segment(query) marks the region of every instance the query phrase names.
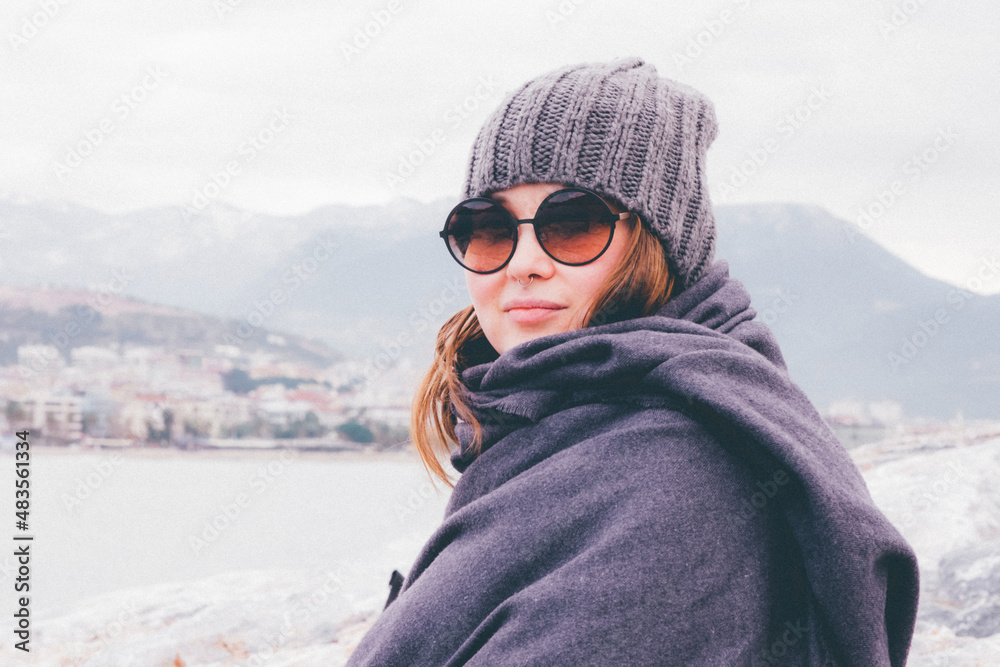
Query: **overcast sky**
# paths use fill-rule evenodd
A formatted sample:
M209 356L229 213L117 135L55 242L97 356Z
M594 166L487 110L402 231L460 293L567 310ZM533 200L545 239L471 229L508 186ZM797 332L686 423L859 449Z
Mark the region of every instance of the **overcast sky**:
M509 89L540 73L571 63L637 55L654 64L660 73L697 87L714 101L721 129L707 161L714 203L785 201L817 204L863 228L867 234L930 275L985 293L1000 292L1000 272L987 262L1000 256L998 216L1000 71L998 14L989 2L731 0L720 2L614 2L603 0L456 2L385 0L346 3L302 0L179 0L153 4L110 0L6 0L0 9L0 197L63 199L108 211L190 204L202 197L261 212L297 213L330 203L381 203L402 196L428 201L458 195L469 147L480 123Z

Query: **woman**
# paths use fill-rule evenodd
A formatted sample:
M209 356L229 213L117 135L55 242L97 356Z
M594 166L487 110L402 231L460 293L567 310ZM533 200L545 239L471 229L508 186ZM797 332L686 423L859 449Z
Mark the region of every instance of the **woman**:
M435 361L414 401L413 438L428 469L449 482L438 457L447 453L460 476L439 527L350 659L350 665L904 665L917 608L917 569L913 551L873 504L857 469L788 374L770 329L755 320L748 294L723 261L713 262L715 230L704 174L705 154L717 131L712 104L694 90L662 77L639 59L564 68L529 82L509 96L482 128L473 148L462 202L451 213L442 232L451 254L464 268L473 305L452 317L439 332Z

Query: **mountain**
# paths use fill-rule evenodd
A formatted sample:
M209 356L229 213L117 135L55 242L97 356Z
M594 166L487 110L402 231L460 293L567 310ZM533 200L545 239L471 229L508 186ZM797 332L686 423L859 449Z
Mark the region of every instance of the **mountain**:
M1000 327L1000 295L980 296L926 276L860 233L857 228L813 206L760 205L718 208L718 256L729 259L732 275L747 284L760 318L772 326L782 346L792 378L821 406L848 395L863 401L893 399L902 402L908 414L948 417L960 410L968 417L1000 417L1000 340L995 333Z
M452 202L420 203L404 200L380 207L329 206L298 216L267 216L214 205L193 217L180 208L158 208L111 215L65 203L26 202L0 198L0 266L7 284L27 285L45 283L107 291L124 271L129 277L120 292L151 302L230 318L245 331L265 328L319 340L340 351L386 365L406 357L419 367L429 360L435 333L448 316L469 303L462 270L449 258L437 233ZM960 409L966 417L1000 418L1000 344L995 333L1000 327L1000 295L979 296L923 275L843 221L816 207L788 204L717 207L718 257L729 261L731 275L746 284L760 317L776 332L792 376L820 409L848 396L861 401L898 400L908 415L951 417Z

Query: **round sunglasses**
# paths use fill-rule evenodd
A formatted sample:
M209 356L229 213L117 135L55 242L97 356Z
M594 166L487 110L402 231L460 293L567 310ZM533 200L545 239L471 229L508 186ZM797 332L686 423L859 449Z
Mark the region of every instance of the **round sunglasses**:
M568 266L581 266L595 261L610 247L617 221L630 218L632 212L614 213L603 199L593 191L577 187L569 187L553 192L542 201L532 219L517 219L498 201L484 197L468 199L455 206L447 217L444 228L439 234L445 241L451 255L464 269L481 274L495 273L507 265L516 251L519 224L532 224L537 241L545 253L555 261Z

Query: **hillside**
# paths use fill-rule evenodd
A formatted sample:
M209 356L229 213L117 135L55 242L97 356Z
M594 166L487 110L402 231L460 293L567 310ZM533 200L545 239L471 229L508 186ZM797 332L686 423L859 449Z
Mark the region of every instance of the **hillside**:
M217 346L235 346L241 354L267 353L279 359L325 368L342 356L324 343L288 334L277 335L267 329L180 308L151 304L132 298L80 289L48 287L19 287L0 284L0 366L17 364L19 345L53 345L68 362L72 348L91 346L115 348L125 345L161 346L169 350L183 350L211 356L218 355Z

